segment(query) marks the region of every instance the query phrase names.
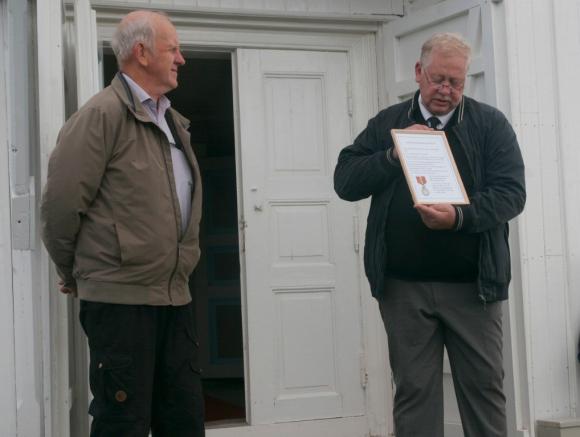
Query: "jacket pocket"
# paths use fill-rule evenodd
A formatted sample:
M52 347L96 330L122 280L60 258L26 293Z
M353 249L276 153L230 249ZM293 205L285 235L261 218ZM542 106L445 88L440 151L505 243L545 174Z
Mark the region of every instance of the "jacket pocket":
M148 265L159 262L164 255L164 251L167 243L159 239L164 237L155 235L151 232L135 232L127 226L117 223L115 226L117 233L120 249L120 254L122 266L139 266Z
M121 264L121 256L119 242L115 225L109 221L100 221L95 219L85 221L78 235L75 254L75 276L82 278L94 278L99 275L105 276L118 270Z

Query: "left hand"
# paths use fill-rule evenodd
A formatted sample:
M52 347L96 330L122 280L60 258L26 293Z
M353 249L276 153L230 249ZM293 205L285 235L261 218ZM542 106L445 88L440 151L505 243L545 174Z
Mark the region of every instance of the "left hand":
M77 292L76 281L71 284L65 284L65 282L59 279L58 283L59 291L64 294L69 294L75 296L77 296Z
M423 222L429 229L436 230L448 230L453 228L456 218L456 211L452 204L438 204L430 205L416 204L415 208L420 215Z

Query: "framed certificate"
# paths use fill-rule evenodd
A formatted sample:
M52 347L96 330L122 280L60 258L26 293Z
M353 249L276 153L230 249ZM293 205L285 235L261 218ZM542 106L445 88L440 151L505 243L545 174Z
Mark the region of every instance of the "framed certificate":
M391 132L404 174L415 204L438 204L442 203L457 204L469 204L469 200L445 135L444 131L409 130L394 129Z

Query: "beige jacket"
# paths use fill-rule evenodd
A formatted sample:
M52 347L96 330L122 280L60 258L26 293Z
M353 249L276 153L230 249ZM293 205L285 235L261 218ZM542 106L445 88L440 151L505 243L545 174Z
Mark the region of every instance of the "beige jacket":
M61 278L68 284L76 283L79 297L87 300L112 303L162 305L183 305L191 300L187 280L199 260L199 228L202 196L200 172L190 144L188 120L170 108L176 129L191 167L195 186L192 201L192 212L186 232L181 236L181 219L173 174L170 147L165 134L153 123L140 103L116 75L111 85L96 95L66 122L59 135L57 145L50 158L47 179L41 206L42 238Z

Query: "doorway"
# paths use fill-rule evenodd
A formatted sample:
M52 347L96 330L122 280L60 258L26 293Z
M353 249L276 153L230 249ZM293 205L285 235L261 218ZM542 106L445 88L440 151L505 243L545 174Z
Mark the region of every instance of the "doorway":
M186 64L179 69L179 87L168 94L172 106L190 120L191 143L201 170L204 193L202 219L200 230L201 258L189 282L195 308L197 329L200 346L200 362L206 407L206 422L214 425L245 422L246 418L241 300L235 148L231 54L222 52L185 52ZM113 53L104 53L103 58L104 84L108 85L118 70Z

